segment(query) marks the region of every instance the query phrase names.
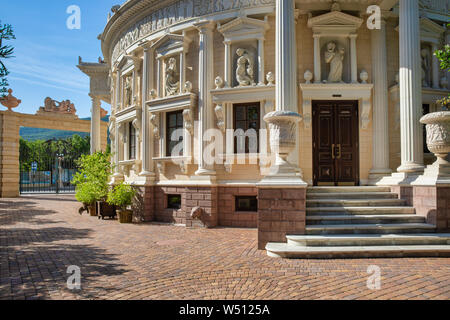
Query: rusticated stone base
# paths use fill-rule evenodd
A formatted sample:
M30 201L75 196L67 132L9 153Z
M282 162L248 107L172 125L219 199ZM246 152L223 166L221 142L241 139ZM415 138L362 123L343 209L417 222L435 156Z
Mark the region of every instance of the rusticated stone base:
M263 251L268 242L286 242L286 235L300 235L305 234L306 222L306 188L298 188L292 189L281 187L279 188L258 188L259 211L258 218L258 248Z
M257 188L253 187L219 187L219 191L218 195L219 203L218 209L219 217L219 225L227 227L253 228L257 228L258 222L258 212L240 212L236 211L236 205L235 196L257 196L258 194Z
M409 206L413 206L413 187L409 185L398 185L394 186L391 186L391 192L395 193L399 195L399 199L405 200L407 205Z
M436 225L437 232L450 232L450 187L422 186L413 186L413 204L416 210L416 214L422 216L426 217L428 223Z
M218 226L218 187L186 187L184 197L185 200L181 208L185 211L186 227L191 228L213 228ZM194 219L191 215L195 208L199 208L201 213L200 217Z

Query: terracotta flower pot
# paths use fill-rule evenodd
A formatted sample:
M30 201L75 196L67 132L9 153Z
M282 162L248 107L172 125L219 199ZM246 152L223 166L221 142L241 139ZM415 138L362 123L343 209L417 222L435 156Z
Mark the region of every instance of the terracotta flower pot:
M122 223L127 224L132 223L133 213L133 211L131 210L124 210L118 209L117 212L119 218L119 222Z
M95 204L90 205L88 207L90 216L97 216L97 205Z

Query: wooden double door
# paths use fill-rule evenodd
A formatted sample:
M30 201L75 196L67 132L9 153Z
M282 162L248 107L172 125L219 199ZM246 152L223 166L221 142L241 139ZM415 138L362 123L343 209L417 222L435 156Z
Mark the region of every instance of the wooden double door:
M313 101L313 136L314 186L354 186L359 185L359 130L358 101Z

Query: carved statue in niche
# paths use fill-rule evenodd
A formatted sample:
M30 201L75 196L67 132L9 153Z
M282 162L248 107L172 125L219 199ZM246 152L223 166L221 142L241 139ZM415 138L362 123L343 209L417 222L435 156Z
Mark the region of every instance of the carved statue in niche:
M430 60L429 51L427 48L423 48L421 51L421 63L422 79L422 83L423 87L429 87L429 84L427 78L428 73L430 69Z
M255 84L254 79L254 68L253 61L246 49L239 48L236 52L238 57L237 63L236 78L240 86L249 86Z
M125 103L126 107L131 106L132 104L132 81L130 76L129 76L125 78Z
M327 50L325 54L325 60L327 64L330 64L330 72L328 78L328 83L343 83L342 77L343 71L343 62L345 55L345 49L341 46L338 50L335 42L330 42L327 46Z
M166 96L172 96L178 93L179 91L179 75L177 71L177 63L176 59L172 57L168 61L166 71L166 77L165 86Z

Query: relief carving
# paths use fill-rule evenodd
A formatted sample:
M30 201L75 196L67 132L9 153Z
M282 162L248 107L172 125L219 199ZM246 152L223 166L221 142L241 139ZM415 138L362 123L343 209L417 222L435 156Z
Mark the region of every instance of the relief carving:
M124 98L125 103L125 107L127 107L131 106L133 101L132 92L132 81L131 76L127 76L125 79L125 100Z
M64 115L72 117L78 119L76 115L76 109L74 105L70 100L66 100L59 102L50 98L51 97L47 97L44 102L44 107L40 107L37 113L37 115Z

